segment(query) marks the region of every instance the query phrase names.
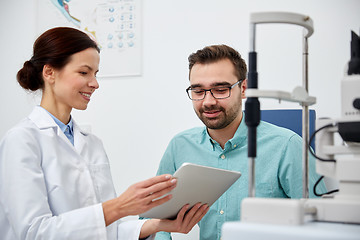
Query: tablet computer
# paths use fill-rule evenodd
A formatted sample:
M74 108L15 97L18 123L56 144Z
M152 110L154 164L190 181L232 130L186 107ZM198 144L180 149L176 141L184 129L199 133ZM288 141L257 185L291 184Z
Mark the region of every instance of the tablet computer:
M165 203L156 207L155 207L144 213L138 216L146 218L168 219L172 219L176 218L177 214L184 205L188 204L192 207L199 202L208 204L210 206L236 181L240 178L241 174L240 172L226 170L210 167L197 165L189 163L185 163L174 173L173 177L177 178L177 186L169 194L173 195L172 199Z

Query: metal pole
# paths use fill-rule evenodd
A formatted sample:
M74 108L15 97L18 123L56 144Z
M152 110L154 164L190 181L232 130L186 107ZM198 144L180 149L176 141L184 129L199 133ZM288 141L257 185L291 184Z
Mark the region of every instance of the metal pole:
M248 193L249 197L255 197L255 158L253 157L249 157L249 162L248 160L249 168L249 191Z
M248 197L255 197L255 169L256 147L256 130L260 120L259 114L260 108L258 98L248 98L245 104L245 113L246 111L245 120L246 124L248 127L248 175ZM248 88L257 88L257 62L255 48L255 44L256 24L252 23L254 24L250 24L250 44L249 63L248 84Z
M256 35L256 24L252 23L250 25L250 33L249 31L250 39L250 52L255 52L256 40L255 41Z
M303 141L302 148L302 152L303 182L303 198L309 198L308 179L308 148L309 142L308 144L309 136L309 109L307 105L303 103L302 106L302 135ZM304 36L303 45L303 85L304 89L308 92L308 38Z

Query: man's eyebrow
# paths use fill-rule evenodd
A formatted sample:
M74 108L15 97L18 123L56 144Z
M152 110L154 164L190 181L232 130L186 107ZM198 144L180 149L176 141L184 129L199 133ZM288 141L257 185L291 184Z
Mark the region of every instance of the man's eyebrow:
M230 83L225 81L223 82L217 82L213 84L211 85L215 87L218 86L229 86L233 84Z
M199 88L203 86L200 84L193 84L189 86L192 88Z
M226 86L230 86L231 84L231 83L224 81L222 82L216 82L212 84L211 83L211 87ZM200 84L199 84L194 84L189 86L192 88L200 88L204 86Z

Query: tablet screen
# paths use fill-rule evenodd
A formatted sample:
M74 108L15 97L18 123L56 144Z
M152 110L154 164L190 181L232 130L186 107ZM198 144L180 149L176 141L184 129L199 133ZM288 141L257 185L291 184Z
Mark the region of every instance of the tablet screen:
M176 188L169 192L174 196L169 201L146 212L140 215L140 217L148 218L169 219L176 218L177 214L184 205L189 204L192 206L199 202L208 204L210 206L234 183L240 178L241 174L240 172L225 170L222 169L204 166L189 163L185 163L172 175L178 180Z

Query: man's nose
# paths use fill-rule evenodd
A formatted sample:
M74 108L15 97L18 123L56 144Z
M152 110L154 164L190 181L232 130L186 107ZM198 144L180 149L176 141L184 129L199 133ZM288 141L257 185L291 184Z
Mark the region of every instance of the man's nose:
M216 104L216 100L210 91L206 91L205 94L205 96L203 100L203 104L206 105L212 105Z

